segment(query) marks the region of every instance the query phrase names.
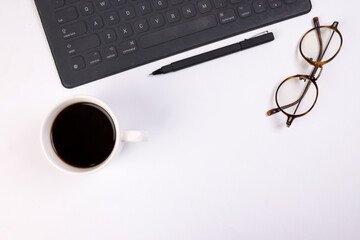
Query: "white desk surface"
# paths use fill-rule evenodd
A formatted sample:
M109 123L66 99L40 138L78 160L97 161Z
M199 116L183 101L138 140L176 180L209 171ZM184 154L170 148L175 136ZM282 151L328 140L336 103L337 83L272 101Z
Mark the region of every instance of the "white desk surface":
M62 88L33 0L1 1L5 4L0 9L0 109L0 240L17 239L67 239L182 240L186 239L303 240L360 239L360 79L359 74L360 38L358 10L360 6L359 1L313 0L313 9L309 14L247 33L174 56L70 90ZM74 94L83 94L100 98L112 108L124 128L150 131L150 142L142 144L128 144L122 153L105 168L95 174L80 176L63 174L47 162L40 145L40 127L45 114L61 99ZM302 34L312 27L313 16L318 16L322 25L329 25L335 20L340 22L339 28L344 37L343 49L333 61L324 67L323 74L318 82L320 93L318 102L312 112L305 117L295 120L291 129L285 127L285 116L279 114L268 118L264 112L275 106L273 93L280 81L291 75L301 73L308 74L310 70L299 56L297 47ZM174 73L152 78L149 73L165 64L248 38L264 30L273 31L276 38L273 42Z

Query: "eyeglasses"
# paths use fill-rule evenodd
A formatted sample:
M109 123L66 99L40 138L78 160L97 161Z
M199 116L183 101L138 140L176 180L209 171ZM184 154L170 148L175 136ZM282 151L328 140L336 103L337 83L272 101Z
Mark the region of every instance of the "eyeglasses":
M299 74L286 78L279 86L276 91L275 98L277 108L272 109L267 112L268 117L269 116L279 112L284 113L287 117L286 126L290 127L294 119L305 115L311 111L316 103L318 96L318 87L316 81L321 75L324 65L334 59L341 49L343 41L342 35L337 28L339 23L335 21L331 26L320 26L319 20L316 16L313 21L315 27L305 33L300 42L299 49L302 56L308 63L314 66L314 68L310 75L303 75Z

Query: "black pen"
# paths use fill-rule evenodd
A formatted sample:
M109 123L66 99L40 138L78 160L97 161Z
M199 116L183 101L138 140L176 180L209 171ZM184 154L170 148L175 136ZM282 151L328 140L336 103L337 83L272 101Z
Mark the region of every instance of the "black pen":
M265 32L259 34L249 39L230 45L204 53L175 62L168 65L164 66L157 70L152 73L152 75L164 74L170 72L180 70L201 63L214 59L233 53L253 47L269 42L274 40L274 36L272 32L265 31Z

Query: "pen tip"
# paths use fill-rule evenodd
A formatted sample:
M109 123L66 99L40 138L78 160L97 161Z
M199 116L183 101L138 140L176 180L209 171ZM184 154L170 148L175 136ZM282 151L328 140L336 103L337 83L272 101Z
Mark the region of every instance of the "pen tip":
M160 69L157 70L151 73L151 75L157 75L162 73L164 72Z

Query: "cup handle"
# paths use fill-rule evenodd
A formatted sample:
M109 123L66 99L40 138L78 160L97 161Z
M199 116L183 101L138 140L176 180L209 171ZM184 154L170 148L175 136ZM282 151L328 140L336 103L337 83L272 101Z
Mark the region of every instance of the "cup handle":
M144 142L148 141L148 132L146 131L138 131L128 130L124 130L122 133L121 141L124 142Z

